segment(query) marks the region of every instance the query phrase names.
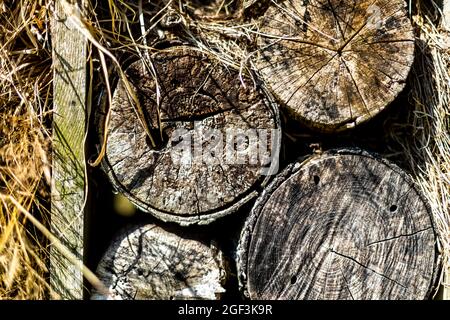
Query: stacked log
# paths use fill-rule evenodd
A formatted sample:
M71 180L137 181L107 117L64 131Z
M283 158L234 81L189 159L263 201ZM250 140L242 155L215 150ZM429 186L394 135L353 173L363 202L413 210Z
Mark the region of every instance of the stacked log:
M278 110L264 89L253 85L250 79L240 77L238 72L225 67L217 59L188 47L183 47L159 52L151 57L155 74L141 61L134 62L126 71L139 100L141 111L132 101L121 82L114 92L104 168L115 188L126 196L141 209L165 221L176 222L183 225L206 224L218 218L234 212L257 195L257 189L265 186L271 176L265 173L278 163L271 163L270 158L277 159L281 137ZM255 141L249 141L248 133L255 133ZM260 144L261 135L268 139ZM241 141L238 135L243 135L247 140ZM139 123L148 123L148 130Z
M242 234L239 247L239 269L241 282L247 296L252 299L409 299L425 299L429 294L436 277L435 265L437 254L435 248L436 239L430 209L424 197L418 190L409 176L393 164L363 151L353 150L338 150L325 153L291 165L273 181L258 199L248 219Z
M261 76L284 107L296 118L306 125L325 132L333 132L351 128L372 118L392 102L403 89L414 59L414 35L412 26L406 11L405 0L351 1L307 1L287 0L277 1L267 10L260 25L257 43L258 50L255 61Z
M160 300L189 299L218 299L224 292L227 279L227 263L222 252L215 242L181 230L163 228L153 224L140 224L123 230L113 241L98 265L97 274L108 289L107 293L95 292L91 298L95 300L145 300L156 299Z

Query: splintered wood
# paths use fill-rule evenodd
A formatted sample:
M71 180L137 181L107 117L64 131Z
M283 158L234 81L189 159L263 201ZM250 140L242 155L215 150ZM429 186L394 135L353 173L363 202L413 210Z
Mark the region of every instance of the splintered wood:
M430 293L436 277L436 241L430 209L410 178L396 166L363 152L355 150L341 150L313 157L304 162L291 165L265 190L253 209L242 235L239 251L239 266L241 281L250 299L425 299Z
M112 105L111 121L104 167L115 187L140 208L163 220L176 222L184 225L208 223L222 216L235 211L257 194L256 189L265 185L268 179L264 172L272 167L271 156L277 159L280 136L277 110L260 88L255 88L251 80L240 76L238 72L225 67L213 58L189 48L178 48L154 54L152 61L158 81L151 74L151 68L147 69L142 61L135 62L126 71L140 101L141 111L137 112L137 106L131 103L124 86L120 83L114 94ZM144 129L139 118L143 118L148 125L150 134Z
M91 298L95 300L116 300L136 300L159 299L171 300L186 299L218 299L225 291L224 287L226 280L226 264L221 251L215 245L213 241L203 241L196 236L183 232L183 236L180 236L180 230L166 230L153 224L148 224L126 229L113 241L111 246L105 254L98 266L97 273L109 291L109 295L94 293Z
M390 104L403 89L414 58L414 35L412 26L407 14L405 0L357 0L301 1L288 0L273 2L261 21L257 43L259 49L255 56L256 65L262 77L282 104L286 106L293 116L307 125L319 130L332 132L350 128L373 117Z

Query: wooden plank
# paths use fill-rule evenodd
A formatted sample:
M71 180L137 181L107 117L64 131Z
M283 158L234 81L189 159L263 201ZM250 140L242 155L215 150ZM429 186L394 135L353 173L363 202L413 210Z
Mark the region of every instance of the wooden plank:
M84 140L86 109L86 67L87 45L85 38L79 33L72 22L65 16L60 2L56 1L54 14L51 26L53 49L54 73L54 107L53 132L53 170L52 189L51 230L75 255L79 260L79 264L73 264L68 260L53 246L50 250L50 283L53 290L63 299L83 299L83 279L81 267L83 260L85 178Z

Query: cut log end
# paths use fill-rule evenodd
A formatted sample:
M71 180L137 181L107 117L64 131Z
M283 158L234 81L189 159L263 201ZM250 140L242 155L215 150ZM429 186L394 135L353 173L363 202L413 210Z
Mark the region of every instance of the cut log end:
M224 287L227 279L226 264L221 251L212 242L206 243L192 236L181 236L179 232L168 231L156 225L143 225L126 230L118 237L114 241L103 257L97 269L98 278L105 284L109 294L95 292L90 299L97 300L175 300L206 299L218 299L225 291Z
M258 200L248 220L240 241L239 250L239 266L240 278L247 295L254 299L425 299L429 294L435 281L436 269L435 235L429 206L408 176L394 165L360 151L342 150L313 157L305 162L293 164L272 183Z
M334 132L350 128L373 117L390 104L403 89L414 59L414 32L406 11L404 0L331 1L301 1L285 0L272 4L262 20L257 44L260 49L256 59L256 64L262 77L282 104L299 120L310 127L327 132Z
M106 159L103 166L115 187L140 208L163 220L184 224L205 224L234 211L256 195L256 189L264 185L268 179L266 173L271 166L271 159L277 159L280 140L278 111L261 88L255 88L251 80L240 76L238 72L224 66L213 58L188 47L159 52L151 58L157 80L156 82L150 67L146 68L141 60L132 64L126 71L142 107L140 111L130 100L124 86L120 83L113 96L110 127L108 139ZM148 126L147 132L142 122Z

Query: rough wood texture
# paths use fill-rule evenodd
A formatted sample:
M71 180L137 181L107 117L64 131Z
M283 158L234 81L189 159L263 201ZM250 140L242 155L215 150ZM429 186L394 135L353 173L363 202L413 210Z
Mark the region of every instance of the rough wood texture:
M435 237L430 208L409 177L395 165L361 151L353 150L339 150L312 157L305 162L292 164L272 183L258 200L245 226L239 246L239 266L241 281L248 296L253 299L423 299L427 297L435 280L435 266L436 260Z
M55 248L50 248L50 284L53 290L60 295L62 299L83 299L83 278L81 270L83 259L84 217L83 207L85 196L85 174L84 145L83 141L85 126L86 66L87 44L84 38L66 17L59 1L55 1L55 14L51 24L54 68L54 82L53 147L51 221L51 232L79 258L80 265L75 265L70 262Z
M277 168L277 163L261 155L261 150L278 156L280 141L278 114L276 108L263 93L261 88L255 89L252 82L245 78L246 88L242 85L238 72L226 68L217 61L201 53L187 48L158 52L152 59L158 79L160 93L159 122L155 81L147 72L141 61L132 64L126 71L134 87L155 140L158 147L153 148L122 85L118 85L113 97L110 129L104 168L116 188L123 193L137 206L163 220L176 222L184 225L209 223L217 218L233 212L257 194L256 189L266 184L268 177L263 175L267 168ZM246 144L245 140L235 139L230 148L242 151L244 162L236 163L227 156L226 137L229 133L247 129L273 130L267 134L269 140L267 146L260 142ZM180 159L173 155L180 150L181 143L188 143L183 149L193 156L185 163L187 153L179 153ZM244 155L258 158L256 162L252 160ZM181 135L174 134L183 131ZM258 131L258 138L262 137Z
M173 230L169 231L155 225L150 224L139 226L126 230L115 240L102 259L97 269L97 274L109 290L111 296L107 297L94 292L92 299L134 299L139 300L158 299L162 300L201 299L217 299L225 291L224 286L227 278L226 269L226 264L221 251L215 245L213 241L205 242L200 240L195 236L188 236L184 230L182 236Z
M414 38L413 29L405 8L406 4L405 0L354 0L304 1L286 0L273 2L261 22L257 43L259 50L255 56L256 63L261 75L276 96L294 116L304 123L318 130L332 132L350 128L373 117L386 107L403 89L414 58Z

